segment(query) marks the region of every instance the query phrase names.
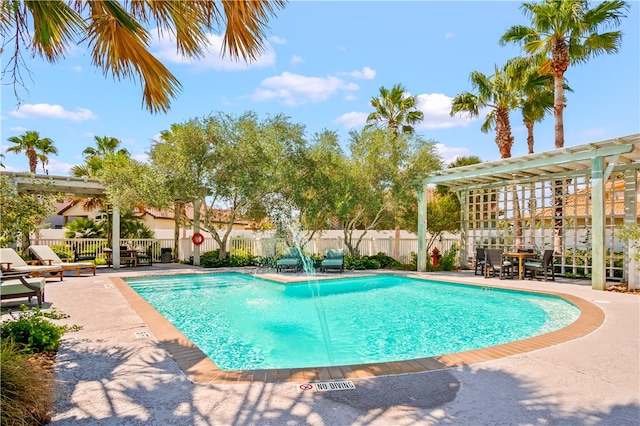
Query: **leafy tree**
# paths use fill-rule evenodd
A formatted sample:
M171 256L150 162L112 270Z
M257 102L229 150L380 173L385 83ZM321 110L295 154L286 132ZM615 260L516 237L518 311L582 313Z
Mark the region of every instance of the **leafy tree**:
M531 26L515 25L508 29L500 39L502 45L510 42L519 43L528 54L536 55L541 54L548 59L546 66L553 73L554 87L555 147L560 148L564 147L564 134L563 111L565 102L563 93L564 75L569 66L588 61L591 57L606 53L617 53L622 39L622 31L599 32L602 28L619 25L622 18L627 17L624 13L630 6L623 0L602 1L590 10L588 0L546 0L539 3L523 3L521 7L523 12L531 21Z
M54 145L54 142L48 138L41 138L38 131L26 131L22 136L13 136L7 139L7 140L15 145L6 149L7 152L12 152L16 154L24 152L28 159L29 163L29 169L31 173L35 174L39 159L43 164L46 173L46 165L48 162L48 155L57 155L58 152Z
M203 213L202 228L210 233L221 247L225 247L234 223L240 218L254 216L256 212L266 211L265 203L278 187L278 171L283 161L303 143L304 127L290 123L286 117L279 115L260 120L254 112L247 112L239 116L221 113L200 119L194 119L180 125L172 126L171 131L162 133L162 140L154 144L150 153L153 165L164 178L174 199L181 194L188 202L197 201L203 206L207 206ZM226 258L226 252L219 250L220 259Z
M351 156L343 173L336 192L338 196L336 207L337 214L343 225L345 243L351 255L359 255L359 245L368 230L387 228L389 224L399 223L406 226L411 226L417 214L413 207L417 202L415 193L420 177L429 171L440 168L441 161L436 154L433 142L424 141L420 135L399 135L394 139L393 130L364 129L360 132L351 131L350 136L350 146ZM395 170L388 159L395 154L399 161L399 167ZM364 230L359 239L354 241L354 230ZM395 140L397 145L392 147L388 140Z
M20 69L25 67L22 55L24 50L53 63L65 57L69 46L82 42L86 43L94 64L106 74L111 74L115 78L138 78L143 87L143 103L150 112L168 112L171 100L179 92L181 85L163 64L149 52L151 35L146 28L157 28L159 34L169 33L175 37L176 51L187 58L195 59L204 56L208 42L208 32L224 29L223 54L229 54L233 59L254 60L263 52L268 19L275 15L274 11L285 6L285 0L232 1L220 3L216 1L135 1L131 2L103 1L28 1L8 0L3 2L0 17L0 32L4 41L2 48L13 52L5 69L14 84L24 85Z
M7 176L0 176L0 245L5 247L10 244L14 244L22 240L23 242L23 247L27 247L29 234L33 232L38 232L41 223L48 217L55 212L55 198L52 196L18 193L15 186L9 180Z
M335 214L335 206L339 191L339 183L342 176L342 171L347 167L345 154L340 146L337 133L333 131L325 130L313 135L311 145L299 145L297 149L290 151L278 170L278 196L276 200L286 200L285 204L291 206L287 216L289 221L294 220L300 223L302 229L295 231L304 233L303 244L312 239L316 232L327 228ZM289 235L292 229L284 229L285 236L288 240L293 241L293 235ZM272 218L277 215L270 212Z

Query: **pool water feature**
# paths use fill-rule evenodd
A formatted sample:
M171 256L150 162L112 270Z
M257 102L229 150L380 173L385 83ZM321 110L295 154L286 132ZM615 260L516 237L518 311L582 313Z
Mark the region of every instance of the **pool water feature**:
M328 355L310 287L307 283L283 284L248 275L230 273L125 279L128 284L195 344L223 370L244 370L315 367L407 360L488 347L542 334L565 327L577 319L580 312L575 306L556 296L509 290L446 283L389 275L346 279L318 280L317 285L331 339L331 360Z

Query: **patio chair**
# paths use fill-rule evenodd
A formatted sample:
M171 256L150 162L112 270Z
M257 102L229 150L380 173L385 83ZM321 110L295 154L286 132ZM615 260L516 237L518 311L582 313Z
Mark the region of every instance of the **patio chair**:
M76 271L76 276L80 276L81 272L84 270L91 272L96 276L96 264L85 262L63 262L55 252L47 245L31 245L29 249L33 255L45 265L50 266L56 266L60 267L65 271Z
M485 278L489 278L491 276L495 277L498 273L499 279L503 279L505 275L509 275L510 278L513 278L513 266L511 262L503 259L502 253L502 249L485 249Z
M329 249L326 253L325 259L321 262L320 269L321 272L325 272L329 269L338 269L342 273L344 269L344 249Z
M22 272L30 275L34 277L38 277L47 274L53 276L59 276L61 282L63 279L64 270L59 266L54 266L42 265L40 261L34 261L38 264L29 264L14 250L10 248L0 248L0 264L3 272Z
M544 272L544 280L547 281L550 274L552 281L555 281L554 266L553 258L554 256L554 249L548 249L544 251L542 259L535 260L531 261L526 261L523 266L523 276L526 277L528 271L531 279L537 278L537 272Z
M276 271L279 272L289 269L292 269L296 272L302 270L302 259L300 253L298 249L294 247L286 247L283 254L276 262Z
M474 275L484 275L485 261L485 249L483 248L476 248ZM480 268L480 274L477 273Z
M0 273L0 300L20 298L27 297L30 303L32 297L36 297L39 307L41 307L45 300L44 300L46 280L42 277L29 277L25 274L12 274L8 275Z

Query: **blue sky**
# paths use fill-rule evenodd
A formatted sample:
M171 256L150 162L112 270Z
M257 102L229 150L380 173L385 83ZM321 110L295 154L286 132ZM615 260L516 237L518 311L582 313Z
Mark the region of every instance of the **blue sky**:
M443 157L449 161L460 155L476 155L486 161L500 158L493 133L480 133L481 121L449 117L451 98L470 89L469 75L473 70L492 75L494 67L521 53L516 46L500 47L497 40L511 24L529 24L519 9L521 2L432 2L320 2L292 1L269 24L267 52L254 64L237 63L219 57L220 36L211 33L210 53L202 60L191 62L181 60L168 40L154 39L151 49L179 79L183 87L167 114L152 114L143 108L140 84L129 80L115 81L91 65L91 56L84 45L74 46L66 59L54 65L26 56L32 79L26 78L26 89L16 88L22 100L20 108L12 86L2 85L1 146L3 154L10 144L6 139L32 129L53 140L60 153L50 159L49 174L67 175L71 166L83 163L82 150L94 145L94 136L117 137L136 158L144 160L154 137L175 123L221 111L234 114L255 110L261 117L281 113L306 126L308 136L323 129L337 130L345 147L350 129L360 129L371 110L370 102L382 86L390 88L398 82L419 99L426 118L417 129L428 139L436 141ZM630 10L620 29L625 33L619 54L594 57L588 63L568 68L566 76L574 92L568 93L565 114L565 147L640 132L640 2L632 0ZM554 148L553 116L536 127L536 153ZM511 115L514 136L513 157L526 154L526 132L518 112ZM6 152L3 162L9 171L29 171L26 156ZM7 64L7 51L2 56L3 67Z

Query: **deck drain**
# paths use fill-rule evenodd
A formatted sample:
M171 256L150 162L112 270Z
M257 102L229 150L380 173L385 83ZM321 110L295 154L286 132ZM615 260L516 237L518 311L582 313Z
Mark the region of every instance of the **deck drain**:
M134 334L137 339L147 338L151 337L149 333L145 331L138 331L140 332L135 332Z
M352 390L356 388L353 382L348 380L338 380L336 381L329 381L319 382L300 384L296 385L297 389L301 392L309 391L314 392L322 392L338 390Z
M112 289L115 288L113 284L104 284L104 288L108 289Z

